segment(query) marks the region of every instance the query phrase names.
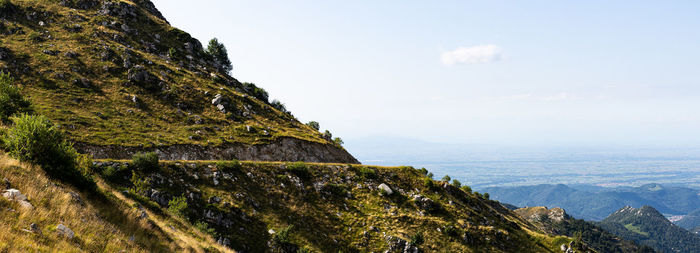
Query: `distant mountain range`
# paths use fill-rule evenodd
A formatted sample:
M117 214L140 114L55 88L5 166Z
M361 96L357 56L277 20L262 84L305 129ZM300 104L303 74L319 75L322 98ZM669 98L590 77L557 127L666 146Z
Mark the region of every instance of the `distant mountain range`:
M658 211L650 206L644 206L640 208L635 208L627 206L613 213L598 224L602 228L627 240L631 240L641 244L650 246L660 252L700 252L700 238L695 234L675 225L668 220Z
M481 189L484 192L488 192L493 199L512 204L519 207L534 206L561 207L574 217L589 220L600 221L608 215L625 206L634 206L638 207L646 205L652 206L662 213L669 215L684 215L700 209L700 191L693 189L681 187L673 187L656 184L649 184L638 187L623 187L609 188L583 185L579 186L555 185L546 184L542 185L511 187L493 187ZM689 218L684 220L682 226L689 229L699 225L700 218L692 220Z

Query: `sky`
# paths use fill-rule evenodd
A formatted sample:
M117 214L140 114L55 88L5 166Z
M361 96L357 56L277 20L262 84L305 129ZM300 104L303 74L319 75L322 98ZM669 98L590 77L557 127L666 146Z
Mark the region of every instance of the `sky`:
M233 65L232 75L242 81L256 83L282 102L303 122L314 120L347 142L374 136L402 137L434 142L510 145L572 145L693 146L700 142L700 20L700 1L375 1L229 0L152 0L172 25L190 33L204 44L214 36L226 45Z

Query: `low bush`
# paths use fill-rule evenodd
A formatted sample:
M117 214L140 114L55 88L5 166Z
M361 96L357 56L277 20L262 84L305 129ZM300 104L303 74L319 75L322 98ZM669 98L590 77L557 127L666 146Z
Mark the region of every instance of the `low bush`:
M461 187L461 188L464 192L471 193L472 191L471 187L466 185L462 186Z
M291 243L291 230L293 229L293 225L289 225L275 234L273 240L278 243L284 244L285 243Z
M424 237L422 233L419 232L410 237L410 241L411 245L415 246L419 246L425 242Z
M425 187L430 189L434 187L434 181L432 179L428 178L424 178L423 180L423 184Z
M377 178L377 174L376 171L370 168L366 167L360 167L358 170L358 174L362 177L366 179L375 179Z
M290 172L294 174L303 179L308 179L311 177L311 173L307 165L303 162L296 162L289 164L286 166L289 171Z
M168 206L168 211L178 216L183 217L185 216L185 212L188 206L186 198L183 194L182 196L173 198L173 199L169 201Z
M218 161L216 162L216 166L220 171L229 173L233 172L240 171L242 167L239 161L237 160L231 160L229 161Z
M442 179L442 181L449 183L449 182L451 179L452 178L448 175L445 175Z
M452 180L452 185L458 188L462 187L461 186L461 182L459 180L455 179Z
M321 130L320 129L320 124L318 122L314 121L311 121L306 124L306 125L317 131Z
M4 137L2 141L10 156L22 161L32 163L40 166L49 176L72 183L80 187L94 187L95 185L90 174L89 167L92 164L88 158L77 153L71 144L66 140L61 132L43 115L33 115L21 114L20 116L12 117L13 125Z
M154 152L148 152L146 153L139 153L132 156L132 165L137 171L144 172L153 172L159 170L159 159L158 155Z
M10 117L16 114L30 112L30 103L22 97L17 87L13 85L14 79L10 75L0 71L0 121L7 123Z

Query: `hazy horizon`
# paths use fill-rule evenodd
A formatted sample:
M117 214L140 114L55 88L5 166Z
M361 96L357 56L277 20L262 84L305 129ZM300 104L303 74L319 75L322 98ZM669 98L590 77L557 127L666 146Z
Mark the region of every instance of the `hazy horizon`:
M215 1L153 0L173 25L190 32L204 43L215 36L226 45L234 68L232 75L243 81L253 82L268 90L272 98L278 98L303 122L314 120L346 141L368 136L401 136L436 142L477 143L512 145L571 145L688 146L700 142L700 114L694 110L700 106L700 77L695 73L700 61L700 29L699 3L640 1L633 3L598 1L577 2L453 1L430 2L418 1L367 1L345 2L291 1Z

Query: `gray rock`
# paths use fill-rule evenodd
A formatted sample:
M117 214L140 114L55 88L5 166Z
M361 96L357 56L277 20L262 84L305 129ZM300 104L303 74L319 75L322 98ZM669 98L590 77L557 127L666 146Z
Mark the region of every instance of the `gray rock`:
M393 193L393 191L387 184L383 183L378 186L379 191L380 190L383 190L383 194L384 193L387 195L392 195Z
M2 196L9 200L20 201L26 201L27 199L28 198L19 191L20 190L14 189L7 189L9 190L4 190Z
M221 199L220 198L216 196L213 196L209 198L208 203L211 204L216 204L220 203Z
M41 230L37 224L33 223L32 223L29 230L34 233L38 234L42 234Z
M69 239L72 239L74 236L74 232L69 228L62 224L59 224L56 229L57 233L62 236L64 236Z

